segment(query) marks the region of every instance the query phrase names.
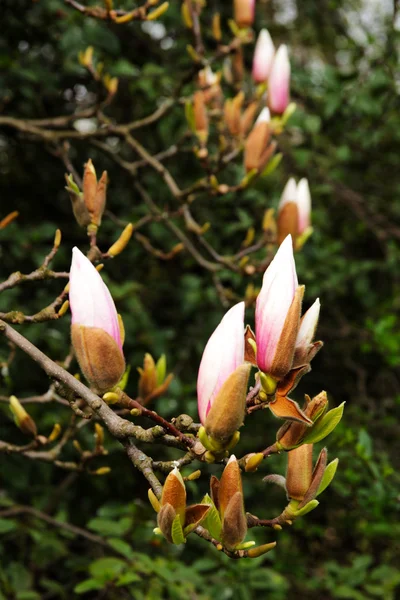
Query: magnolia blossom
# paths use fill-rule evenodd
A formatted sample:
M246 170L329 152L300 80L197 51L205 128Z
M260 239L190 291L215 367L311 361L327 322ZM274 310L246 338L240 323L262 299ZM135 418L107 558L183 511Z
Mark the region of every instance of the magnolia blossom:
M110 293L99 273L93 265L78 248L74 247L70 273L70 283L69 298L72 317L72 324L82 325L86 327L92 327L102 329L114 339L120 349L122 350L122 344L118 317L114 302Z
M271 110L275 113L282 114L289 104L290 88L290 64L288 56L287 45L281 45L278 50L274 58L268 81L268 103Z
M290 178L287 183L283 191L278 207L278 229L287 230L288 226L293 225L292 220L290 217L292 211L289 209L293 207L296 214L296 230L290 232L294 237L303 233L311 225L311 197L308 182L305 178L301 179L297 185L294 178ZM291 203L289 208L289 203Z
M276 364L278 358L285 363L293 358L294 347L287 349L290 356L280 356L280 341L283 333L286 321L298 290L298 282L293 254L292 239L290 234L280 246L277 253L264 274L262 287L257 299L255 315L255 330L257 349L257 365L261 371L279 377L280 365ZM297 336L299 315L293 314L293 322L286 323L287 328L293 328L294 336Z
M266 81L270 73L275 52L275 48L271 37L267 29L262 29L259 34L255 48L252 71L253 80L257 83L262 83Z
M199 370L197 383L198 405L198 410L201 422L204 424L218 391L227 379L244 361L244 301L232 307L225 315L211 336L204 350Z

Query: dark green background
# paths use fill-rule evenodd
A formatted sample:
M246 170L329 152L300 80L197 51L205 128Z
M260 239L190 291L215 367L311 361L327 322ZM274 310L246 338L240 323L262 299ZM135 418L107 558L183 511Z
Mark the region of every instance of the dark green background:
M148 505L146 482L132 467L116 442L106 437L109 456L95 466L111 465L113 471L103 478L82 474L63 488L66 472L16 456L0 456L0 511L13 502L36 507L110 539L119 554L25 516L12 521L0 519L0 599L72 598L94 582L105 589L88 591L86 598L185 599L307 598L392 599L399 597L399 513L400 297L400 156L400 127L398 83L399 18L390 3L315 0L258 2L256 30L267 25L275 41L290 44L292 68L292 97L299 107L280 143L284 158L276 173L242 193L220 198L202 196L193 204L192 213L200 223L213 223L205 238L225 255L237 251L251 224L259 235L264 209L276 205L287 176L308 177L312 193L314 234L296 259L300 283L306 283L306 307L319 295L322 307L318 336L326 343L294 397L327 390L332 406L347 402L343 421L328 441L331 458L340 457L339 471L317 510L279 534L266 530L252 530L259 544L278 539L277 549L260 560L232 561L192 535L184 548L153 539L155 516ZM0 108L6 115L30 119L66 114L88 101L85 89L96 95L98 88L77 61L77 53L91 44L109 72L121 79L118 95L106 115L122 123L151 113L192 67L185 48L192 40L180 19L177 1L160 20L165 26L158 41L138 22L117 27L86 18L57 0L3 0L0 40ZM126 358L133 368L128 390L134 396L137 383L136 369L147 350L156 357L165 352L176 377L167 396L154 405L167 418L185 411L197 419L195 389L197 369L205 342L224 312L210 274L184 252L168 263L149 255L133 240L126 251L103 270L127 329ZM50 248L56 226L63 231L63 243L53 267L67 271L73 244L87 250L87 234L74 223L63 179L65 168L53 148L6 128L0 130L0 217L15 209L21 213L16 223L0 232L0 267L2 280L15 270L29 272L39 265ZM107 207L124 222L136 221L147 212L128 175L88 141L71 144L71 159L78 171L89 157L111 175ZM245 476L246 509L264 518L276 516L284 506L283 492L260 482L265 473L284 472L285 459L272 457L256 473ZM40 369L18 351L8 374L3 371L1 394L24 396L45 392L49 383ZM0 295L0 311L19 309L29 314L42 308L62 290L59 282L20 286ZM157 125L135 132L142 145L154 153L174 143L186 130L182 105L178 105ZM19 328L55 360L68 354L68 316L59 321ZM262 448L273 441L277 423L266 410L245 426L237 454ZM183 188L203 174L190 149L194 141L188 141L182 154L166 163ZM55 422L68 423L69 410L54 405L30 406L41 432L48 434ZM159 207L177 208L161 180L149 168L137 174ZM230 2L210 2L202 15L208 52L214 48L209 26L213 9L222 9L225 41L229 39ZM161 223L143 229L155 247L168 251L177 241ZM240 277L224 270L220 278L240 299L249 283L260 286L260 277ZM0 439L24 442L1 403ZM106 217L98 238L105 251L121 230ZM207 487L206 468L202 479L188 486L190 500L199 499ZM78 436L83 447L93 445L93 426L89 425ZM228 168L227 182L238 181L243 175L240 162ZM0 360L7 360L8 347L1 342ZM68 444L64 457L76 458L75 450ZM109 582L122 573L121 588ZM153 456L165 457L166 451L157 446ZM247 67L251 65L251 46L246 48ZM190 83L181 90L182 96L194 90Z

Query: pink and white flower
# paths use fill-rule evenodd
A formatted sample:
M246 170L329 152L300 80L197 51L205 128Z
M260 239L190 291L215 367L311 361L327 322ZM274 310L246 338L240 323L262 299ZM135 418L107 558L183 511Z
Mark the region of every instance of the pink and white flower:
M69 298L72 317L72 324L82 325L86 327L93 327L102 329L112 337L122 352L122 343L117 312L111 295L107 287L103 281L99 273L93 265L78 248L74 247L70 273L70 283Z
M257 83L261 83L266 82L270 73L275 53L275 48L271 37L267 29L262 29L259 34L255 48L253 60L252 74L253 80Z
M290 178L287 183L283 191L278 207L278 221L283 209L289 202L293 202L297 208L297 231L292 233L295 235L300 235L311 226L311 198L308 180L305 178L301 179L297 185L294 178Z
M280 342L284 331L285 323L294 300L298 289L298 283L293 253L292 239L290 234L280 246L274 258L267 269L264 275L262 287L256 302L255 321L255 330L257 349L257 365L262 372L271 374L279 379L280 366L275 364L280 351ZM296 328L294 335L294 341L298 331L299 315L294 315L294 322L290 326ZM294 346L289 351L292 357L283 357L285 364L293 360Z
M278 50L274 58L268 81L268 104L272 112L282 114L288 106L290 97L290 79L291 69L288 54L288 50L286 45L281 45Z
M244 361L244 302L240 302L231 308L225 315L211 336L204 350L200 365L197 382L198 410L201 422L204 424L207 416L219 391L226 380Z

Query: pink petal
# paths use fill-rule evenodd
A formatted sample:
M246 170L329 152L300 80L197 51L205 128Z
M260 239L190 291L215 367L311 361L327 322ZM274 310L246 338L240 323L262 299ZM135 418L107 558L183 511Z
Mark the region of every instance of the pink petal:
M202 356L197 380L198 410L201 422L204 422L216 395L224 382L233 371L244 362L244 301L233 306L225 315L209 339Z
M278 211L288 202L296 202L297 198L297 187L295 179L291 177L286 184L281 196L281 198L278 207Z
M298 283L293 253L292 239L289 234L279 248L273 260L267 269L264 275L262 287L256 302L255 321L255 329L257 348L257 363L260 370L267 372L271 367L288 312L292 303Z
M74 247L70 273L70 286L69 297L72 316L72 323L83 325L89 327L94 327L101 328L114 338L114 339L122 350L120 331L117 313L114 302L108 289L97 270L78 248Z
M320 302L318 297L313 304L306 312L302 317L299 330L296 341L296 348L302 348L307 349L312 342L314 338L315 332L317 326L320 310Z
M283 113L289 104L290 86L290 64L288 56L287 45L281 45L276 54L272 66L268 82L268 105L272 111L279 114Z
M304 178L299 181L297 188L297 200L299 220L299 234L303 233L306 228L310 226L311 204L311 197L308 183L307 179Z
M262 29L259 34L255 48L252 73L253 78L256 83L262 83L266 81L270 73L275 52L275 48L271 37L267 29Z

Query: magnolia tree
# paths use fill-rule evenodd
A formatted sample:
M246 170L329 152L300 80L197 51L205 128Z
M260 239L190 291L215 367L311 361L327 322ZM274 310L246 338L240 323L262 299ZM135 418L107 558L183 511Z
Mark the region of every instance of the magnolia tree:
M155 532L173 544L183 544L190 533L199 536L232 558L258 557L275 547L275 540L257 547L246 539L250 528L263 527L278 531L318 507L318 498L334 477L338 459L328 462L326 448L313 457L313 445L326 437L340 421L344 405L329 410L325 391L299 405L291 396L301 378L311 370L310 363L323 344L314 340L321 306L318 299L302 314L303 286L298 284L294 253L300 251L311 234L311 198L307 179L290 179L283 190L276 218L273 210L267 208L259 240L252 229L243 248L228 257L218 253L207 239L208 224L200 225L191 214L191 205L200 194L218 197L247 190L259 178L269 176L278 166L283 154L277 152L280 137L296 107L290 101L290 60L287 46L276 47L267 29L261 31L255 44L251 74L246 72L242 48L253 43L254 0L234 0L232 19L226 24L200 0L183 0L181 17L194 43L187 47L193 66L185 81L192 84L191 93L182 97L179 79L175 96L162 100L156 110L140 121L118 123L113 114L113 103L118 95L118 80L106 74L89 46L78 58L103 90L90 107L52 118L30 121L1 116L0 125L19 130L36 141L54 144L69 171L65 178L76 223L87 229L88 246L72 249L72 261L62 273L49 267L61 244L61 230L57 230L53 247L41 266L29 274L13 273L0 286L1 292L29 281L31 286L49 279L65 280L55 301L32 316L13 308L0 316L0 331L5 342L28 354L52 380L46 395L27 398L9 397L9 405L18 428L31 439L23 446L0 440L0 453L17 453L32 460L52 462L61 469L107 474L107 465L91 471L91 459L106 455L104 427L122 444L133 466L141 472L149 484L149 501L157 514ZM173 375L167 373L165 356L155 362L149 352L145 355L135 398L127 394L129 373L124 354L124 315L119 315L100 271L125 250L132 237L152 255L162 254L138 230L151 219L159 221L178 238L167 258L172 260L178 252L188 252L199 265L213 274L225 269L254 279L256 291L227 310L206 344L199 365L197 383L198 415L181 414L170 420L148 407L153 399L167 394ZM136 190L149 212L140 222L127 224L115 243L108 250L102 249L101 224L106 205L112 207L113 197L107 198L107 172L98 179L95 168L88 155L82 180L68 153L75 140L91 141L133 177ZM184 141L189 143L204 174L185 189L166 167L166 160L178 154L181 141L152 155L135 137L135 131L167 119L169 109L180 105L182 118L187 124ZM266 457L285 452L287 460L286 474L269 474L264 480L285 488L288 502L279 516L251 514L251 498L243 498L242 477L253 477ZM71 349L62 364L55 362L13 327L59 319L71 319ZM113 22L123 27L127 22L161 19L169 8L167 2L149 1L132 11L114 10L110 0L104 6L87 6L68 0L67 5L89 17ZM266 408L279 420L275 440L243 456L234 455L240 436L251 436L253 414ZM71 405L71 424L63 431L57 422L49 435L40 430L24 406L44 399ZM175 204L174 210L161 208L136 176L140 165L149 167L164 183ZM221 477L211 476L210 494L187 501L185 481L205 477L209 462L220 466ZM95 449L82 451L75 437L81 423L94 422ZM177 460L153 460L152 449L155 444L171 447L182 453ZM65 461L63 451L71 441L80 452L80 461ZM226 174L231 164L244 165L241 177L233 183ZM90 117L96 126L84 132L72 125ZM204 29L213 34L212 50L207 50L203 40ZM2 219L0 228L5 228L19 215L14 211ZM255 332L244 320L255 307ZM136 163L125 159L126 150L140 156ZM141 423L144 416L155 424L147 429ZM127 277L132 269L123 263ZM115 138L119 138L119 149L115 151Z

